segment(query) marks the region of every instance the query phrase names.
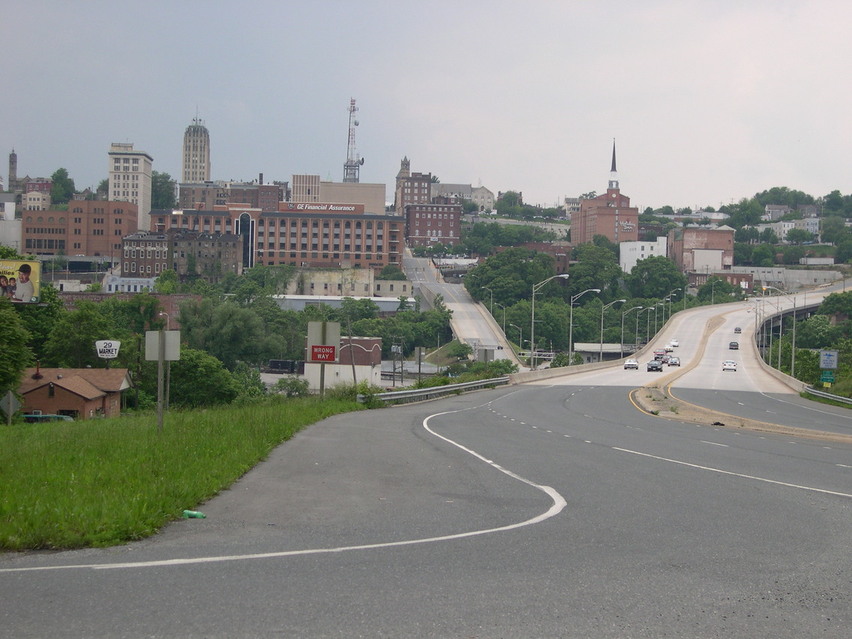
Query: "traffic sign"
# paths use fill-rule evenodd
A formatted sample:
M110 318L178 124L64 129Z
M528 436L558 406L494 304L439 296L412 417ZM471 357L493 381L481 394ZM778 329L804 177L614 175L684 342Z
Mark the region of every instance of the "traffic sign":
M835 370L822 370L820 380L823 383L835 383Z

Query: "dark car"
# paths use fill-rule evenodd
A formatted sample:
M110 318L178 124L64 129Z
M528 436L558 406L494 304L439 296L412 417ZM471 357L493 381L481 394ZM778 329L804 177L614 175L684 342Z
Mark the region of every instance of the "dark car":
M741 334L742 330L741 327L735 327L734 329L734 333L737 334Z
M653 359L655 360L650 360L647 364L647 371L650 372L654 371L661 372L663 369L662 362L659 360Z
M729 349L732 350L738 350L739 346L738 342L736 341L731 341L729 344Z

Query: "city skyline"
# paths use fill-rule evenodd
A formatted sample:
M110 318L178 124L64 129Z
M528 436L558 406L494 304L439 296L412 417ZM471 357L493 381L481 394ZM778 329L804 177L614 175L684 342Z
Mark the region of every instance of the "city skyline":
M389 201L402 157L410 158L412 171L430 172L446 183L482 184L493 191L521 190L527 203L552 206L589 191L606 191L612 140L617 139L620 188L638 208L720 206L779 185L821 196L835 189L851 192L844 154L852 138L849 90L842 82L852 47L845 35L852 7L840 1L735 3L731 2L565 3L533 2L520 23L516 3L473 1L460 5L440 0L425 8L373 0L354 5L332 1L289 7L273 2L224 3L150 3L143 6L12 1L5 7L0 36L19 61L4 71L10 98L0 103L0 153L18 153L18 176L45 177L64 166L78 189L95 186L107 176L110 143L128 143L153 157L153 169L180 180L184 131L196 116L209 128L213 180L290 180L293 174L312 174L340 183L347 150L349 99L357 99L360 123L356 136L361 182L386 184Z

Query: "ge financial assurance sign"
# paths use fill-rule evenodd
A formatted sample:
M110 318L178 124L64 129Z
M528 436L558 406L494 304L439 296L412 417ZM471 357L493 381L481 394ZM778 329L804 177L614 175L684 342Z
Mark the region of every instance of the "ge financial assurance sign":
M340 341L340 324L336 322L308 322L308 328L307 351L307 361L310 363L334 363L338 361L338 356Z

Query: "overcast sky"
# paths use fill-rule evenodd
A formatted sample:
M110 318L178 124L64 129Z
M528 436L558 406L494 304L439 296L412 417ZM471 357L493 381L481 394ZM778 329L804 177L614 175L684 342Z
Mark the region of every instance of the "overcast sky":
M340 182L347 149L349 99L358 100L357 150L365 159L360 182L386 183L389 201L402 157L410 158L412 171L435 174L443 182L480 184L494 191L521 190L527 203L549 205L588 191L606 191L613 138L617 143L619 186L636 207L720 206L778 185L821 196L835 189L849 195L852 140L852 3L847 0L800 1L722 0L525 0L398 0L190 2L181 0L137 2L6 0L0 9L0 39L4 52L0 106L0 174L8 181L6 156L14 148L18 155L18 175L47 176L65 166L79 190L107 178L110 142L129 142L154 157L154 169L180 179L182 135L197 113L210 131L213 180L290 180L293 173L309 173Z

